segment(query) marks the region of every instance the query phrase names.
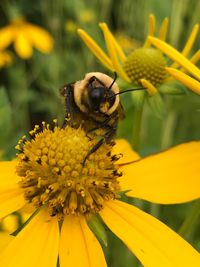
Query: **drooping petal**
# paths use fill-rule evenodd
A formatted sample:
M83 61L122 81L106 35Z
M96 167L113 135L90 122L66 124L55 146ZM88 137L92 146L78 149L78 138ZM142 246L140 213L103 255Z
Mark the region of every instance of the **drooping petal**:
M157 219L133 206L119 201L108 201L105 207L100 213L101 217L114 234L116 234L139 259L145 267L176 267L191 266L196 267L200 266L200 254L188 243L177 234Z
M140 81L142 84L147 90L150 96L152 96L156 94L158 92L155 86L149 81L145 79L140 79Z
M103 51L99 46L84 30L80 29L77 30L77 31L79 35L84 42L87 46L92 52L100 61L104 65L109 69L112 71L114 71L114 68L112 63L110 59Z
M10 45L13 41L15 37L15 27L14 27L11 25L5 27L1 29L0 30L0 50L3 50Z
M183 84L194 92L198 94L200 94L200 82L196 80L188 75L184 73L183 72L173 68L166 68L166 71L177 80Z
M149 36L148 38L153 45L155 46L177 63L184 68L198 79L200 80L200 70L185 57L179 52L174 48L168 44L163 41L158 39L154 37Z
M121 78L128 82L131 82L130 78L128 77L126 73L123 69L119 61L115 45L113 42L112 34L111 36L108 29L106 23L100 23L99 25L101 28L103 32L105 40L109 55L112 61L114 68L118 74Z
M164 41L165 41L167 33L169 21L167 17L165 18L164 19L161 25L159 32L159 39L163 40Z
M200 197L200 180L199 176L200 170L200 142L190 142L185 144L179 145L173 148L157 154L142 159L132 164L129 164L122 167L122 171L124 175L120 178L120 184L122 188L127 190L130 189L131 191L127 192L127 195L132 197L141 198L152 202L166 204L172 204L190 201Z
M69 215L65 217L62 227L61 233L60 248L59 256L60 258L60 267L72 266L91 267L107 267L105 260L103 252L101 247L98 241L87 225L84 217L77 217Z
M131 145L124 139L118 139L116 140L116 144L113 148L112 153L113 155L117 155L122 154L122 156L117 162L117 164L121 165L138 160L140 157L131 147Z
M21 30L18 34L14 43L14 46L17 53L21 58L26 59L30 58L32 55L33 51L31 41L29 38L29 37L24 30Z
M29 37L29 38L34 46L41 52L44 53L48 53L52 50L53 46L53 39L51 35L45 30L40 27L34 25L29 23L26 28L26 32Z
M55 267L57 262L58 255L59 237L59 231L57 219L50 217L47 212L43 210L32 219L24 229L14 238L0 255L0 261L2 266L7 267L14 267L18 266L23 267L33 267L37 266L48 267Z

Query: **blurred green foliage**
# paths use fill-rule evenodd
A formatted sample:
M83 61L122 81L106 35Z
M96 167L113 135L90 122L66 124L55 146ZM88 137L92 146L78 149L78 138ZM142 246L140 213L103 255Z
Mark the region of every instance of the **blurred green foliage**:
M29 21L42 27L49 31L53 37L55 43L53 51L48 55L44 55L36 51L31 59L23 60L16 56L12 47L8 48L13 53L13 64L0 70L0 150L3 154L3 159L10 159L14 157L15 153L14 147L18 139L35 125L44 120L51 122L53 118L58 118L62 122L64 114L64 105L59 94L59 87L66 83L81 79L85 73L92 71L100 71L109 73L101 66L81 41L75 30L80 27L88 31L102 47L104 47L102 35L98 26L98 22L106 21L114 33L122 33L136 43L143 44L148 28L148 14L154 13L159 25L164 17L169 17L170 21L169 33L167 39L172 44L179 49L183 48L184 43L194 24L199 22L200 0L170 0L166 1L152 0L92 0L76 0L72 1L62 0L55 1L23 0L14 1L2 0L0 4L0 27L7 25L12 15L12 9L14 8ZM142 115L141 142L140 153L146 155L182 142L200 138L200 97L182 88L186 93L182 95L164 95L164 105L158 100L157 113L164 109L162 116L158 116L146 104ZM180 227L195 203L189 203L181 205L165 206L154 205L136 200L135 204L156 216L177 231ZM110 266L118 267L125 266L140 266L132 254L125 249L123 244L110 233L108 243L109 252L105 249L108 260ZM125 109L126 119L120 123L118 135L132 142L132 136L134 125L133 113L135 109L133 99L126 94L121 97ZM182 233L196 248L200 248L200 238L198 234L200 227L195 221L189 232ZM194 46L194 52L199 49L200 34Z

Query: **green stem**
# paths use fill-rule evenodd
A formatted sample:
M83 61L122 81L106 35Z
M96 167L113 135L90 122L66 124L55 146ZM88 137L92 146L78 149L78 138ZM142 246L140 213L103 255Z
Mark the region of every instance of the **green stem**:
M161 134L161 145L160 143L161 150L162 150L166 149L172 145L172 142L174 133L174 129L176 122L176 113L172 110L168 115L165 121L164 120L163 128ZM151 203L150 208L150 214L159 219L160 213L161 206L158 204Z
M190 214L186 217L179 230L178 231L179 234L183 237L187 239L189 239L192 234L193 230L194 232L195 227L200 215L200 200L197 200L194 204L192 208L191 209Z
M133 149L137 151L138 152L139 152L140 146L140 142L141 126L142 120L143 108L143 104L140 108L135 110L134 113L133 124L134 122L133 131L132 137L133 135L132 143Z

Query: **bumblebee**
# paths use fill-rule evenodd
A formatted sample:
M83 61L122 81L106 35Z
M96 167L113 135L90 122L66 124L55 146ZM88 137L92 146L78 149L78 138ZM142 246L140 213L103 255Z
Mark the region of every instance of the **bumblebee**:
M110 77L105 74L98 72L92 72L86 74L83 80L78 81L67 84L63 86L60 90L61 95L65 97L66 113L66 117L65 121L64 126L69 125L74 128L83 127L89 136L98 136L101 138L97 142L95 146L89 152L87 157L94 152L104 143L112 144L114 138L116 134L117 126L119 119L124 119L124 113L122 105L119 98L120 91L116 81L117 76L116 73L114 79Z

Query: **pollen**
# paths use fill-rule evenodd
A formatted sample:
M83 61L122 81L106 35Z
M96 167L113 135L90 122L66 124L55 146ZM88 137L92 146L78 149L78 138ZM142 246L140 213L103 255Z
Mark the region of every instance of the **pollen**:
M23 137L18 143L16 147L19 151L18 156L17 174L21 177L20 186L24 191L24 196L27 201L39 208L44 205L47 207L51 216L56 216L61 220L65 214L72 214L76 215L94 213L98 213L103 207L105 201L118 198L118 193L120 189L118 178L122 175L118 170L118 166L116 162L119 157L112 155L111 151L114 144L104 144L96 151L88 157L89 151L93 148L98 141L96 139L90 139L82 128L76 129L69 127L61 128L56 125L51 130L48 124L43 123L42 129L37 126L30 133L31 138Z
M166 64L165 58L163 56L161 52L156 49L152 48L140 48L138 49L137 49L128 56L126 62L125 60L123 68L133 83L140 84L140 79L145 79L149 81L154 85L162 84L167 75L165 70Z

